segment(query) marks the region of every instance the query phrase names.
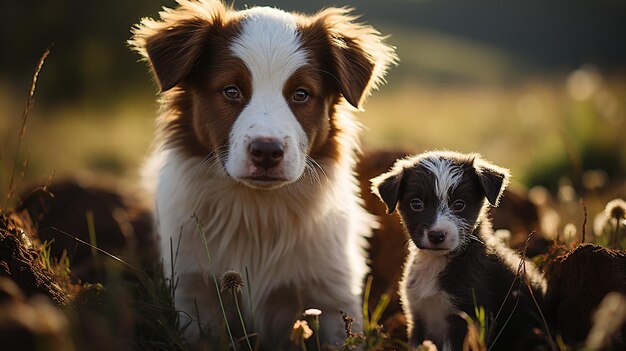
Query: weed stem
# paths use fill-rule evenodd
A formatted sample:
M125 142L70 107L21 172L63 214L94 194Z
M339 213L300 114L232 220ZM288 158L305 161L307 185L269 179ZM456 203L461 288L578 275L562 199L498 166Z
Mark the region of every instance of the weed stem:
M242 327L245 339L247 344L250 351L253 351L246 328L244 320L239 306L237 294L236 289L231 289L233 294L233 296L238 314Z

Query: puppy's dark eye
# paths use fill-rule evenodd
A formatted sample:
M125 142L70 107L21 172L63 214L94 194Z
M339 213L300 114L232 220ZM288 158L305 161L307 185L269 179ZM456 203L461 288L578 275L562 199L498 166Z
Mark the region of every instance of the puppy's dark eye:
M464 201L462 200L457 200L453 203L452 208L452 210L455 212L460 212L464 210L466 205Z
M292 97L295 102L302 102L306 101L309 97L310 95L306 90L302 89L299 89L295 90Z
M228 99L235 100L239 99L241 95L239 90L237 87L233 86L228 86L230 87L226 87L223 91L223 93Z
M421 199L415 198L410 201L410 206L413 211L417 212L421 212L424 208L424 205Z

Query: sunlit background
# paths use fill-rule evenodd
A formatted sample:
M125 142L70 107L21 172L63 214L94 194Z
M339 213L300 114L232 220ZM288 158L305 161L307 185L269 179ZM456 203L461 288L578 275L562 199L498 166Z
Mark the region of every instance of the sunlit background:
M450 149L465 152L480 152L488 159L512 170L516 187L536 190L539 201L546 192L572 205L572 214L580 222L578 198L610 198L625 195L626 153L626 2L617 0L554 1L530 0L513 2L450 0L416 1L402 0L316 1L235 1L235 6L267 5L311 13L330 5L349 6L388 37L388 42L396 46L401 63L390 71L387 83L368 100L360 117L364 125L363 143L365 149L400 147L415 152L431 149ZM161 6L175 6L174 1L134 0L95 1L60 0L52 1L5 1L0 29L0 179L2 194L14 169L14 148L31 77L42 51L54 44L40 75L34 107L29 117L18 160L30 160L23 179L60 177L86 170L119 178L129 183L136 182L141 164L148 151L154 128L156 86L144 66L126 44L131 26L145 16L156 16Z

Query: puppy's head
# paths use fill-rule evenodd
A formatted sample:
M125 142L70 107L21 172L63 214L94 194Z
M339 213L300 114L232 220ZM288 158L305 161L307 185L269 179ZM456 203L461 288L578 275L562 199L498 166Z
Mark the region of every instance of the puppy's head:
M344 102L358 108L372 89L381 82L388 65L396 59L392 48L384 44L380 35L371 27L353 22L355 18L344 9L327 9L311 17L259 6L239 12L226 7L219 1L198 1L178 0L180 7L163 11L160 20L144 19L134 30L134 36L130 43L148 61L156 79L165 95L166 106L178 110L168 116L165 129L166 142L195 156L215 158L212 164L222 167L230 177L249 186L257 188L276 188L298 180L310 166L324 158L336 157L339 149L338 135L342 132L335 119L336 107Z
M483 211L488 205L497 206L502 193L508 182L509 175L508 171L485 161L475 154L466 155L452 152L430 152L397 161L390 171L372 179L372 191L379 196L386 205L389 213L393 212L397 207L407 232L418 248L444 254L457 250L469 241L469 237L478 224Z

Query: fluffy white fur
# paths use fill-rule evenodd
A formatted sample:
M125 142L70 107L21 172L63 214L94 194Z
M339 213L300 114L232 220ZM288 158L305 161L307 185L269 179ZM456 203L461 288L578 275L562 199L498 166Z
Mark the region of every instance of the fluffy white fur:
M448 340L439 340L439 336L448 334L448 324L446 317L454 311L454 307L450 298L446 293L441 291L439 284L439 275L445 268L449 259L445 256L422 251L410 245L408 257L399 291L402 305L408 321L408 335L412 334L414 315L419 315L425 328L426 338L434 341L439 345L444 345L442 351L450 351L450 344Z
M436 157L426 157L420 161L420 164L430 171L434 175L436 180L435 185L435 191L443 204L447 203L449 194L456 188L461 180L463 174L460 167L453 166L451 161L449 160Z
M268 191L254 190L233 180L217 164L204 172L196 172L202 160L182 158L174 149L158 153L164 159L159 174L156 196L158 230L161 235L161 250L166 270L172 265L168 253L180 243L178 254L175 258L175 274L180 279L176 296L176 306L191 316L196 317L196 302L200 311L212 311L199 316L202 322L209 322L210 317L219 315L215 301L215 290L211 274L219 275L228 270L249 271L254 313L257 318L254 322L263 336L265 327L274 327L267 319L279 324L291 323L299 308L315 307L324 310L324 316L333 316L322 323L322 327L334 335L328 338L337 341L341 340L341 320L338 315L338 307L358 317L361 280L365 271L361 239L369 233L374 223L373 218L363 210L356 195L350 168L339 165L327 169L326 174L318 183L307 177L284 189ZM287 310L262 310L274 288L292 285L303 291L301 306L286 306ZM195 213L201 220L211 256L210 261L198 227L191 216ZM192 338L197 335L198 329L193 327L189 329ZM243 293L245 309L249 305Z

